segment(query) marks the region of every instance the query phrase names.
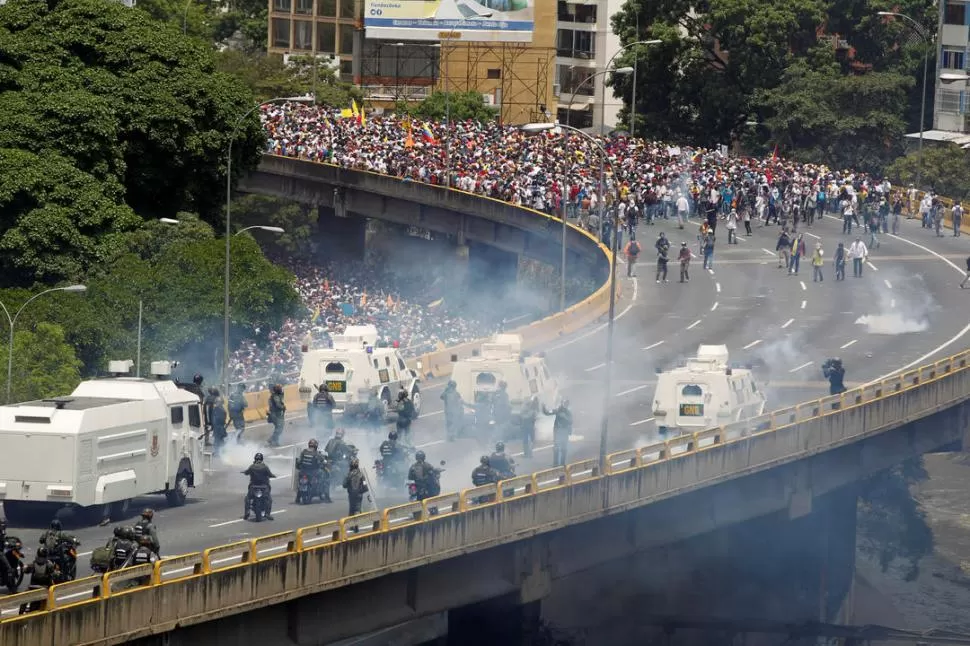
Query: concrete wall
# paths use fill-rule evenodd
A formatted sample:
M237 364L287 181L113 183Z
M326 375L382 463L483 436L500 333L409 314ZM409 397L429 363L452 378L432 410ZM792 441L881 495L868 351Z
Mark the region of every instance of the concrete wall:
M919 369L844 393L775 412L763 418L608 456L605 475L594 461L585 461L492 485L302 529L158 562L152 583L118 595L108 579L93 578L53 588L48 612L0 622L0 642L6 646L58 646L62 644L114 644L232 616L242 626L262 608L328 592L326 608L354 598L367 601L373 610L351 623L331 622L334 638L371 631L417 616L516 592L524 603L545 596L553 580L598 565L603 555L614 558L666 545L753 518L785 510L793 518L810 514L818 498L907 458L961 440L970 415L970 353L965 352ZM15 607L26 597L0 598L0 608ZM212 564L234 554L241 563L217 568ZM95 597L89 602L66 601L86 592ZM259 555L274 545L285 549L267 558ZM481 503L482 495L491 495L493 502Z

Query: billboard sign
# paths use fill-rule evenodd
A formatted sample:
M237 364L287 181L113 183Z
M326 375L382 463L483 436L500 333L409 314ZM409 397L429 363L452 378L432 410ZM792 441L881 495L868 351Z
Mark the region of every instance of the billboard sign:
M366 0L364 22L366 37L377 39L430 41L449 40L476 42L531 42L534 23L534 0Z

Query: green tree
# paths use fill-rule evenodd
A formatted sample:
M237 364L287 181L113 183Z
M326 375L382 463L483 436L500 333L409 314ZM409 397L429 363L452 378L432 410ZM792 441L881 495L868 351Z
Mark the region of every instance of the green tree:
M460 121L469 119L482 122L495 119L498 113L496 109L486 104L482 94L476 91L447 93L435 91L413 109L413 114L421 118L433 120L443 120L449 111L452 120Z
M315 207L295 201L257 194L248 194L238 197L233 203L233 220L239 228L254 225L263 225L278 226L285 231L281 234L264 233L254 230L252 234L257 236L263 248L269 250L271 256L308 260L312 258L312 240L319 230L318 223L319 217Z
M923 185L931 188L934 192L955 199L965 200L970 196L970 153L953 144L927 146L923 151L922 178ZM918 152L914 152L898 158L886 169L886 174L896 183L905 185L915 183L919 164Z
M12 373L12 401L22 402L69 394L81 380L80 373L81 363L76 356L73 347L67 342L64 330L60 326L48 323L38 323L31 329L23 329L15 331ZM8 341L8 334L4 334L2 356L7 357Z
M242 80L259 100L267 100L272 98L310 94L313 89L313 57L291 57L289 63L284 63L283 57L278 55L227 49L216 54L216 68ZM316 97L319 104L332 107L345 108L349 106L352 99L361 105L363 96L359 88L339 80L332 69L317 61Z

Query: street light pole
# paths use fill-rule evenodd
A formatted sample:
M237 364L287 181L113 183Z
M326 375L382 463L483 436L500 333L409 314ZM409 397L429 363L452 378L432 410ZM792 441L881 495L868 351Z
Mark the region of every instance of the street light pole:
M629 131L631 137L635 136L636 97L638 62L638 57L635 57L633 65L632 86L632 92L630 108L630 115L629 120L630 124ZM639 19L639 11L637 11L636 20L636 36L638 39L640 34Z
M6 400L7 404L11 404L12 372L12 363L14 343L14 334L15 324L19 316L32 301L39 297L49 293L61 291L73 293L78 293L85 292L87 288L85 285L76 284L68 286L48 289L37 294L28 299L12 317L4 304L0 301L0 307L8 319L9 331L8 360L7 373Z
M560 287L560 299L559 312L565 311L566 277L567 249L567 227L566 206L568 197L567 194L567 184L564 180L561 184L562 193L561 200L562 240Z
M252 107L237 120L230 135L227 148L226 204L225 209L226 218L225 237L224 294L223 378L225 389L224 393L228 396L229 388L229 366L230 302L230 294L229 290L230 282L231 222L232 162L232 146L239 128L246 119L255 111L267 105L283 102L300 102L305 103L314 101L314 97L309 96L301 97L278 97L264 101Z
M887 17L895 17L900 18L908 22L923 42L924 55L923 60L923 74L921 99L920 120L916 188L919 189L921 185L921 181L923 161L923 145L925 122L926 94L927 87L928 65L928 59L930 44L929 37L921 24L906 14L895 12L879 11L876 15Z
M663 43L658 39L650 39L652 40L636 41L628 44L618 49L606 64L605 69L610 70L615 59L619 54L632 47L640 45L650 45ZM606 83L604 82L601 87L600 107L601 111L600 128L600 136L605 129L605 97ZM636 68L630 68L632 72Z

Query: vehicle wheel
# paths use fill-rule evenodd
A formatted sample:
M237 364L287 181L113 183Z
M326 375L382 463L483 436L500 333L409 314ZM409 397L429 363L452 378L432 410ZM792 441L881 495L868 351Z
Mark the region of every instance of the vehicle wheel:
M422 401L422 397L419 388L416 386L414 386L411 393L411 397L414 408L415 413L414 414L415 419L420 416Z
M175 507L179 507L184 505L187 499L189 487L189 474L185 471L179 471L175 481L174 487L166 492L167 499L170 506Z
M130 499L125 499L111 504L110 507L110 516L113 521L118 521L126 518L129 514L131 501Z

